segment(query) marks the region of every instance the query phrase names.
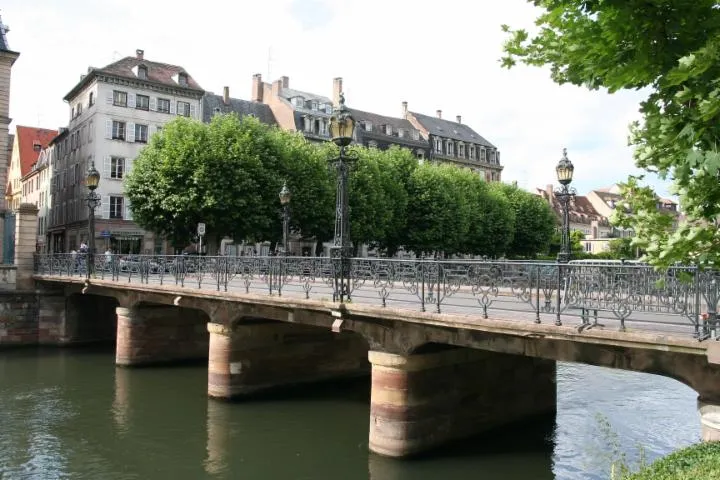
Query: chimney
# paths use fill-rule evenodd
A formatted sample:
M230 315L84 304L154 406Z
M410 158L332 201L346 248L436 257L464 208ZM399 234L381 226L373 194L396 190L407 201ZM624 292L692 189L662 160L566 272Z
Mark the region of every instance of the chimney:
M282 88L286 89L289 88L289 77L285 76L283 76L279 79L282 81Z
M457 115L456 118L456 122L459 124L463 123L461 122L462 118L461 115Z
M273 82L272 87L272 95L275 97L279 97L282 89L282 85L283 83L282 79L280 79Z
M223 89L223 102L225 105L229 105L230 103L229 90L229 86L224 86Z
M144 50L140 49L137 49L136 52L136 58L140 60L143 60L144 58Z
M403 119L407 119L408 113L408 103L407 101L403 101L402 104L402 117Z
M340 95L343 91L342 77L336 77L333 81L333 103L336 108L339 104Z
M259 73L253 75L251 96L250 100L253 102L257 102L262 103L263 99L263 90L262 75Z
M438 109L436 112L436 114L437 118L442 119L442 110Z

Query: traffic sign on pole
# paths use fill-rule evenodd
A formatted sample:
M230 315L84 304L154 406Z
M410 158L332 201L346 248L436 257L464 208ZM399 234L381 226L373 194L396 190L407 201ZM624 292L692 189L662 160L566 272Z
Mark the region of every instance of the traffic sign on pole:
M201 236L205 235L206 231L206 227L205 223L198 223L197 228L197 234Z

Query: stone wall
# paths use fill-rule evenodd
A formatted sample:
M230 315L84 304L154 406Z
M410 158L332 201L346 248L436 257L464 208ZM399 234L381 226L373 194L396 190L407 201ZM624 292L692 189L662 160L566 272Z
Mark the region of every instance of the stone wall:
M33 292L12 292L0 291L0 347L7 346L32 345L37 344L39 332L38 323L38 306L37 295Z

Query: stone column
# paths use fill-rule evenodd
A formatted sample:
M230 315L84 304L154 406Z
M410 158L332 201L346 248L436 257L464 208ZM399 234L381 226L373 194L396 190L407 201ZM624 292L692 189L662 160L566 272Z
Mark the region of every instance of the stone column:
M34 282L32 278L34 267L34 255L36 251L38 208L32 204L25 203L21 204L17 212L15 229L15 256L14 263L17 269L16 276L16 284L18 290L30 290L34 288Z
M701 433L703 441L720 441L720 402L708 402L698 397L698 409L701 419Z
M260 320L236 324L232 329L222 324L215 323L207 324L210 335L210 346L208 375L208 395L215 398L228 399L293 385L368 374L367 345L362 337L351 332L336 334L326 329L295 324Z
M209 335L208 383L208 395L213 398L230 399L232 395L233 376L236 376L239 372L232 372L233 368L231 365L232 359L232 339L233 335L232 328L218 323L208 323L207 328Z
M208 338L205 328L208 318L202 311L179 307L145 305L131 308L117 307L116 366L134 366L192 360L206 359L208 352Z
M474 435L488 429L536 415L555 411L556 391L554 361L461 348L407 356L374 351L369 352L369 359L372 365L372 383L369 446L372 452L392 457L403 457L417 454L450 441Z

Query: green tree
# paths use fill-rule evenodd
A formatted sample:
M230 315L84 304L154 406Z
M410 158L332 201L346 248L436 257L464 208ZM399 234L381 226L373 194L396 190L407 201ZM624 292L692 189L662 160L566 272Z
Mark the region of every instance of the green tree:
M550 65L552 79L559 84L569 83L593 89L604 88L611 92L623 89L647 88L648 97L641 105L642 121L631 126L631 142L635 147L636 165L663 178L671 178L687 220L674 232L668 227L667 217L656 209L653 192L639 189L638 178L630 178L623 194L632 215L618 213L620 225L632 227L636 231L635 244L646 249L647 260L657 265L666 266L676 261L690 261L713 267L720 266L720 231L715 223L720 215L720 154L718 147L720 128L720 9L716 0L674 0L652 1L641 0L605 1L571 0L534 0L533 4L545 10L537 20L538 31L532 37L524 30L503 29L509 33L502 64L510 68L518 61L531 65Z
M530 258L547 251L554 232L556 228L557 219L547 202L540 197L520 189L516 185L502 184L498 183L493 186L507 198L515 214L514 231L507 252L511 256Z
M619 259L631 259L636 258L636 248L632 244L632 240L629 236L624 238L619 238L613 239L609 241L609 248L608 252L612 258Z
M278 240L281 234L280 206L278 197L283 181L287 180L292 192L291 208L294 228L315 235L326 235L332 224L332 181L320 153L297 135L269 127L250 117L239 118L235 115L216 115L209 125L180 118L167 124L161 133L153 136L149 144L135 160L133 170L125 180L125 189L132 205L135 221L143 227L170 238L176 246L182 245L192 237L197 223L202 221L208 224L208 231L218 239L227 236L240 240Z
M469 219L467 215L467 201L456 181L456 167L445 165L436 166L428 164L418 165L411 175L409 185L409 195L411 207L408 212L408 229L406 247L419 255L433 252L456 253L460 250L468 231Z

